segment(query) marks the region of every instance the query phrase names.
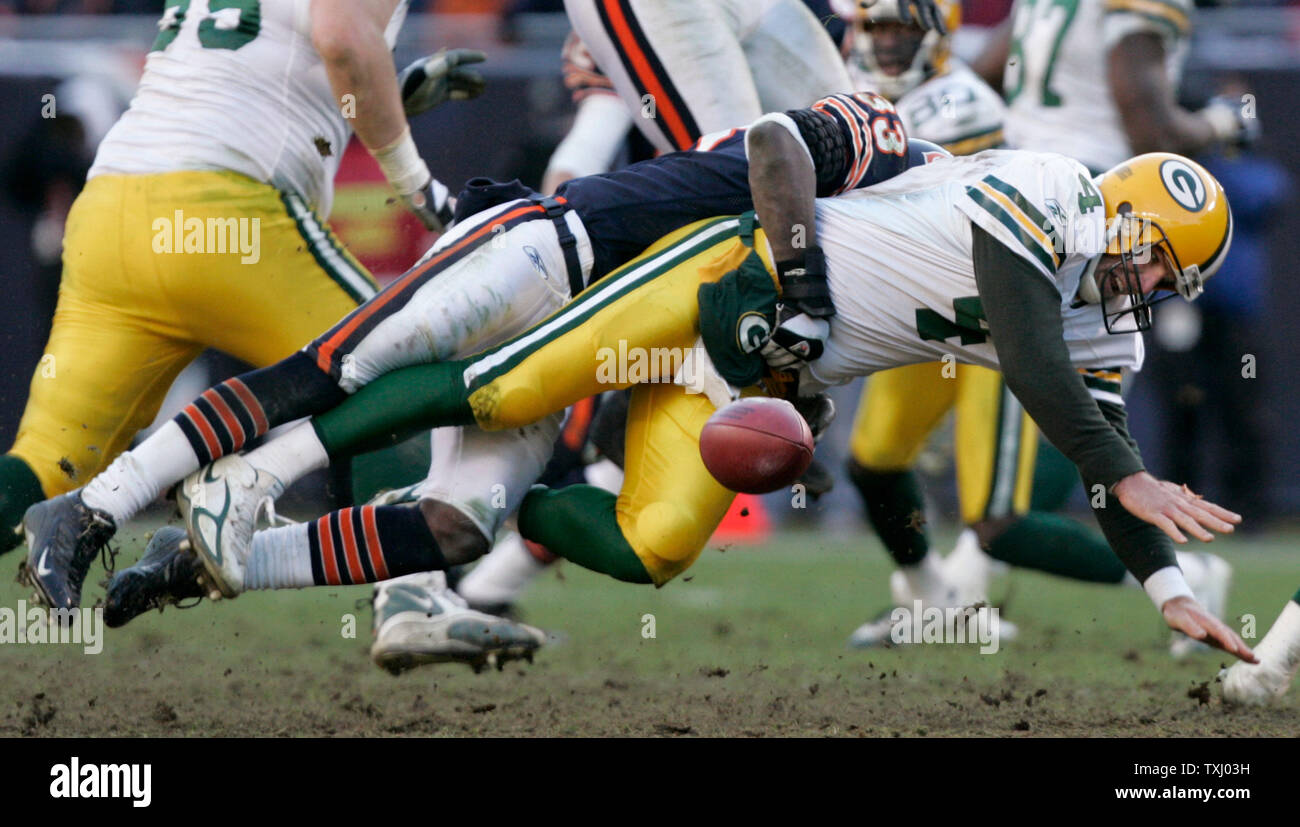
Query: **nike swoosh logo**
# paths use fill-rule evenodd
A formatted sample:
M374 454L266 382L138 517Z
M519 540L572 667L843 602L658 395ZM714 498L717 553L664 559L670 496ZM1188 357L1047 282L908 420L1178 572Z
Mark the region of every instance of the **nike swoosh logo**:
M47 546L43 551L38 563L37 570L37 574L43 577L52 573L52 569L48 567L46 563L50 549Z

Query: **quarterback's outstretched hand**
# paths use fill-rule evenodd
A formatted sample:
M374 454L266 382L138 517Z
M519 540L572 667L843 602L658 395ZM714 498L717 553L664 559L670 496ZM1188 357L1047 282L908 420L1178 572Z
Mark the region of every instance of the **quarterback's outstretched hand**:
M935 29L941 34L947 34L946 25L936 5L935 0L903 0L899 4L899 16L903 24L911 22L912 15L910 6L915 5L916 23L924 29Z
M1188 541L1183 531L1204 542L1212 541L1215 537L1211 532L1232 533L1234 525L1241 522L1241 516L1202 498L1185 485L1180 486L1170 482L1158 480L1145 471L1127 476L1114 486L1114 493L1126 509L1135 516L1158 527L1176 542L1182 544Z
M1191 638L1229 653L1248 663L1259 663L1253 652L1236 633L1191 597L1179 596L1167 600L1161 609L1163 617L1170 628L1183 633Z
M487 58L483 52L465 49L442 49L434 54L419 59L403 69L398 78L405 114L410 117L423 113L449 100L466 100L479 96L485 89L485 80L479 72L465 67L470 64L483 62Z

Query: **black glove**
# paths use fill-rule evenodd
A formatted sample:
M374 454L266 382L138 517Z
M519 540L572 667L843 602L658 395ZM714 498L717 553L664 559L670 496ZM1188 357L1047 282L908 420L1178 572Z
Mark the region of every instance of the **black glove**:
M819 247L809 247L797 258L776 263L782 291L782 302L813 318L829 318L836 315L827 280L824 254Z
M916 9L916 23L923 29L935 29L941 34L947 34L946 25L940 12L936 5L935 0L900 0L899 5L899 14L902 24L912 23L910 6L915 5Z
M405 68L398 77L405 113L409 118L437 107L448 100L466 100L476 97L484 91L485 81L479 72L464 67L469 64L483 62L487 56L480 51L463 49L442 49L432 55L417 60Z
M832 399L825 393L819 393L809 396L802 396L796 397L793 403L798 412L808 424L815 442L819 442L821 438L834 420L836 413L836 409Z

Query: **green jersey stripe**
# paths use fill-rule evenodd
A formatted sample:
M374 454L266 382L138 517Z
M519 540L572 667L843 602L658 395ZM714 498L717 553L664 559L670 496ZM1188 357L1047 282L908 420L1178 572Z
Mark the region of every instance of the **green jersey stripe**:
M1000 205L990 199L974 187L967 187L966 191L968 196L978 205L988 212L1007 228L1025 249L1039 261L1050 272L1056 272L1057 266L1052 256L1031 236L1024 229L1016 219L1012 216Z
M1029 219L1033 224L1049 234L1053 232L1051 223L1043 214L1014 187L992 175L988 175L982 181L1007 196Z
M738 233L740 222L736 217L725 217L712 220L648 259L630 263L604 277L558 313L521 336L482 354L467 367L463 374L466 387L473 390L512 370L540 348L582 325L603 308L641 286L699 254Z

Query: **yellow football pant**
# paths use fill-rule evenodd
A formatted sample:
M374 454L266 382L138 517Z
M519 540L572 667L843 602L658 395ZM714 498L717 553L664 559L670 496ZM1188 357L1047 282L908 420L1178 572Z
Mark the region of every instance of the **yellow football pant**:
M105 175L92 178L71 208L65 232L61 286L49 342L31 383L27 406L12 451L31 467L49 497L84 484L127 446L135 433L152 421L174 377L205 347L216 348L256 366L266 366L292 354L374 292L373 279L301 200L238 174L226 172L177 172L142 176ZM242 238L249 253L239 249L241 219Z
M491 430L522 426L602 391L635 386L630 402L626 435L625 482L616 502L616 519L624 536L658 586L692 565L735 497L712 477L700 458L698 442L702 427L715 410L708 398L672 384L671 372L662 368L693 346L699 334L697 290L701 284L718 280L753 252L738 236L737 218L703 220L666 236L637 258L605 277L562 310L521 336L473 359L466 375L482 383L469 395L479 426ZM637 383L633 363L640 358L648 373ZM753 248L767 253L761 230L757 231ZM763 257L769 273L775 272L771 262ZM615 362L623 362L627 370L620 372Z
M1037 429L1006 387L999 372L978 366L933 362L895 368L872 375L865 386L855 417L850 447L856 463L874 471L901 471L912 467L931 433L950 409L956 411L955 456L961 515L966 524L1023 513L1029 509L1037 444Z

